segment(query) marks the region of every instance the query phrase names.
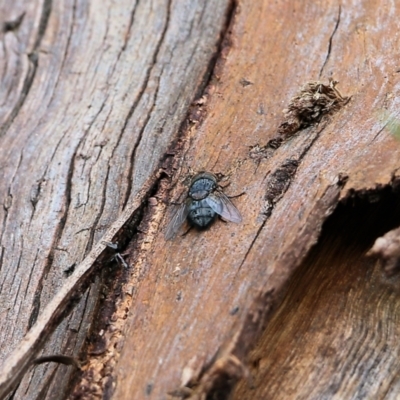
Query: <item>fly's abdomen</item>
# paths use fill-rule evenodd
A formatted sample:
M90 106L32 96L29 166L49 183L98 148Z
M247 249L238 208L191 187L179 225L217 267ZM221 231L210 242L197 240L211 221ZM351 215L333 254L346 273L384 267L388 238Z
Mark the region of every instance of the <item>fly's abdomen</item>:
M191 224L196 226L200 228L204 228L208 226L216 217L216 213L203 201L193 201L188 217Z

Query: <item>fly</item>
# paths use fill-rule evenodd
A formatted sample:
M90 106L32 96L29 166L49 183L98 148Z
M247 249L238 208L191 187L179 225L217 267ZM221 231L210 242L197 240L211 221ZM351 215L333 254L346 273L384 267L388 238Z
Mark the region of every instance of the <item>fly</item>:
M187 198L179 207L173 216L166 229L165 236L166 241L172 239L186 220L187 219L190 225L202 229L207 228L215 219L218 214L225 220L236 223L242 222L242 217L239 211L227 196L223 193L222 189L218 184L216 176L208 172L201 172L194 177L191 182Z

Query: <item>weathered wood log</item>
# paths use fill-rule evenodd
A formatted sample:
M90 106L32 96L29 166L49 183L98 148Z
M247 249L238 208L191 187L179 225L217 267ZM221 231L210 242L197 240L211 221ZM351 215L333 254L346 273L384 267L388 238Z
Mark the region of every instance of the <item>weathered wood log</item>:
M0 15L2 26L1 39L2 103L1 118L1 175L0 190L3 206L0 211L1 227L1 310L4 323L0 333L0 350L3 361L13 348L18 350L20 341L35 322L50 301L69 281L68 276L96 244L99 253L100 239L124 208L132 203L143 202L149 193L138 196L146 180L153 179L170 141L174 139L191 103L207 81L230 8L228 1L202 2L102 2L101 7L94 2L47 1L3 2ZM63 321L51 339L46 341L44 353L63 353L80 356L103 286L97 278L69 317ZM15 398L59 398L69 385L69 369L40 366L28 375L20 385Z
M3 75L10 89L2 117L2 230L1 304L8 321L0 332L2 358L15 348L32 325L34 333L56 291L62 300L71 297L65 285L82 274L103 267L103 284L98 277L75 309L46 343L44 353L69 353L87 362L73 382L64 374L72 367L38 367L23 379L15 398L55 398L72 386L72 398L228 398L330 398L395 398L398 391L398 277L387 278L381 271L381 262L364 256L376 238L400 225L399 196L400 145L376 114L381 109L396 112L398 90L397 5L382 2L305 4L304 2L237 2L232 9L228 2L157 4L106 4L103 11L80 3L44 3L41 12L16 5L3 28L3 49L20 43L20 60L20 75ZM228 194L235 195L245 191L245 195L233 200L245 218L242 226L218 221L205 232L192 231L167 243L163 233L173 211L166 203L184 199L190 174L202 170L220 173ZM120 241L129 269L105 262L112 255L100 239L106 231L104 241ZM339 79L338 107L330 107L321 96L336 90L328 78ZM218 59L207 87L203 89L219 42ZM306 93L294 97L307 82ZM88 336L93 315L97 316ZM92 254L78 265L93 247Z

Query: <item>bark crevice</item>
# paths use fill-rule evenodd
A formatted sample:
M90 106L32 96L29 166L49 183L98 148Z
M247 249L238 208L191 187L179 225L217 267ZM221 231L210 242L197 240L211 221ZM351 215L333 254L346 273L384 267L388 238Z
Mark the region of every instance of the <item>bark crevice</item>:
M319 78L321 77L325 67L329 60L332 49L333 39L338 29L340 23L341 13L341 4L339 4L338 12L338 16L336 22L336 23L329 39L328 46L327 54L319 74Z

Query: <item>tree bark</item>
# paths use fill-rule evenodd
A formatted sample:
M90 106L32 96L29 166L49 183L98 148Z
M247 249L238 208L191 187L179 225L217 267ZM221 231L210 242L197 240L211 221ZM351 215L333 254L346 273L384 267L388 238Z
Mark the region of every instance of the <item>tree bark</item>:
M124 2L53 1L3 2L0 15L3 29L1 35L2 106L1 113L1 175L0 190L3 206L0 211L1 227L1 307L4 324L0 333L0 347L2 360L14 349L18 350L20 341L33 325L53 297L69 280L68 275L85 257L125 208L136 201L145 182L154 175L169 144L174 138L187 112L188 107L207 81L229 10L229 1L194 2L190 1ZM96 278L94 283L83 295L82 299L46 343L43 353L62 353L79 356L84 345L102 288L101 280ZM47 365L32 369L19 386L15 398L60 398L69 385L70 368Z
M400 145L380 119L379 110L395 114L398 94L397 4L386 2L247 2L133 2L103 3L100 10L93 2L50 2L3 4L2 62L1 159L1 270L0 305L6 322L0 331L2 371L27 369L27 362L17 361L28 352L22 344L44 344L43 353L67 353L85 361L83 372L74 374L71 367L40 366L30 370L18 387L14 398L106 398L126 399L195 398L396 398L399 386L398 327L399 305L398 276L385 277L380 260L365 257L375 239L400 225L399 195ZM166 243L164 229L171 217L170 201L184 200L190 175L204 169L221 175L227 195L245 194L232 200L245 219L241 225L217 221L203 233L195 230ZM321 96L325 91L338 98L338 104L321 106ZM119 267L103 240L118 243ZM64 308L73 310L50 337ZM79 293L83 297L73 309L71 302ZM306 91L296 98L300 88L310 82ZM341 81L336 88L329 78Z

